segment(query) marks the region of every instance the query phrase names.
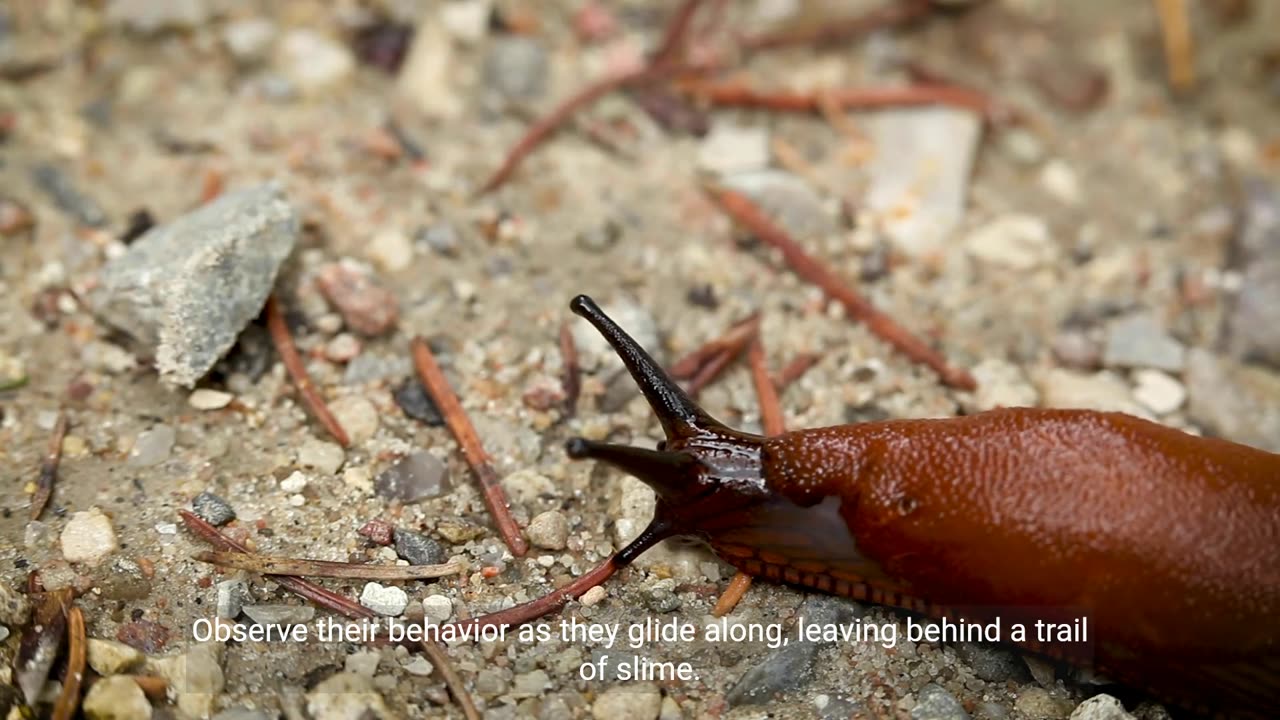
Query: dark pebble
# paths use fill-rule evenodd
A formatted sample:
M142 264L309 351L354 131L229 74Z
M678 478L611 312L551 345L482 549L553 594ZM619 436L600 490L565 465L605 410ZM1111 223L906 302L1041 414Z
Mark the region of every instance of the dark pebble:
M120 240L123 244L128 245L155 226L155 219L146 208L141 208L130 214L127 226L121 235Z
M394 398L397 404L406 415L429 426L444 426L444 419L438 408L419 380L415 377L409 377L394 390Z
M195 514L215 527L223 525L233 520L236 516L235 510L222 498L212 493L205 491L196 496L192 502L192 509Z
M989 682L1003 682L1014 679L1024 679L1027 674L1025 665L1018 656L1011 651L996 647L972 643L959 643L954 647L961 659L972 668L976 676Z
M378 68L389 74L395 74L402 63L413 38L414 30L411 26L383 20L358 30L352 43L355 54L364 63Z
M145 620L136 620L120 626L116 636L117 640L148 655L155 654L164 648L170 636L170 631L164 626L156 622Z
M395 530L392 525L382 520L375 519L368 522L356 531L358 534L368 539L375 544L381 546L387 546L392 544Z
M414 565L432 565L441 564L447 561L447 553L441 544L435 540L420 533L401 529L397 529L394 533L395 550L398 556Z
M776 695L802 686L810 676L819 648L815 643L794 643L774 651L760 664L748 670L725 697L730 706L757 704L769 701Z
M51 197L58 208L72 216L85 226L98 227L105 225L107 221L105 213L95 201L78 190L63 171L51 164L41 164L34 167L31 172L35 185Z

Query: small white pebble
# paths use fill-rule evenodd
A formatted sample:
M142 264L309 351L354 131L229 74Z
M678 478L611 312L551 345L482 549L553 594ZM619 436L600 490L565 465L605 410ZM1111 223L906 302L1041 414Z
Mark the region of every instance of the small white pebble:
M418 676L428 676L432 673L434 669L433 665L422 656L415 656L408 662L402 665L403 668L407 673Z
M549 555L542 555L537 558L536 562L541 566L545 568L551 568L556 562L556 557Z
M294 507L303 507L306 503L306 497L300 494L293 494L288 499L288 503Z
M1153 413L1159 415L1171 413L1183 405L1187 397L1187 391L1181 382L1162 371L1151 369L1141 369L1133 373L1135 386L1132 392L1134 399Z
M393 586L384 586L375 582L365 584L360 596L361 604L379 614L390 617L395 617L401 615L408 603L407 593L401 588Z
M154 527L157 533L165 535L176 535L178 530L176 523L170 523L162 522L156 524Z
M599 603L606 597L607 591L601 586L597 586L588 590L581 596L580 601L584 606L591 606Z
M290 493L297 493L303 490L308 484L308 479L306 475L299 471L295 471L280 482L280 489L285 492Z
M422 600L422 604L424 612L425 618L430 621L438 623L447 621L453 612L453 606L451 601L447 597L440 595L429 595Z
M188 404L193 408L199 410L213 410L225 408L235 398L232 394L222 391L200 388L192 392L188 399Z

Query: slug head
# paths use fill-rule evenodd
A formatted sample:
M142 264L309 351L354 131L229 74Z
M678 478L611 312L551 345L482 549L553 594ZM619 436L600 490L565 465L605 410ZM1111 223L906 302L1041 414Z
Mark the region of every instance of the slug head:
M670 377L642 347L601 310L591 298L579 294L570 304L571 311L589 321L607 340L623 362L662 425L666 438L656 450L571 438L565 448L571 458L602 460L640 479L654 489L658 496L655 516L647 529L616 556L623 565L663 538L680 534L706 534L709 518L723 517L767 495L761 471L763 437L727 428L698 406Z

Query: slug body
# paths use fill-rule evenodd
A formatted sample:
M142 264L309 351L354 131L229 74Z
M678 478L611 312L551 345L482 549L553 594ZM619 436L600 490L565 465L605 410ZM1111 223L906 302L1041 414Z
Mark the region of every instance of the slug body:
M599 329L619 353L662 423L667 439L658 451L571 439L570 456L602 459L642 479L657 491L657 511L649 528L617 557L625 563L664 537L699 536L729 563L750 574L939 617L986 623L1064 623L1087 617L1088 643L1037 642L1033 631L1024 646L1095 670L1174 703L1231 717L1280 717L1280 455L1216 439L1202 438L1124 414L1081 410L1005 409L952 419L896 420L805 430L767 438L726 428L693 403L640 347L583 295L570 306Z

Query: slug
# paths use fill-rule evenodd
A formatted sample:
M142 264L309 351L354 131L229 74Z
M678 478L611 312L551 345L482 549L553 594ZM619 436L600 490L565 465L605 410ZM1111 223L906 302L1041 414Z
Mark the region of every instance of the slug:
M1219 439L1199 437L1122 413L1016 407L949 419L890 420L795 431L768 438L728 428L693 402L639 345L585 296L576 297L570 307L602 333L621 358L661 423L666 439L654 450L573 438L566 445L571 458L602 460L646 482L657 494L655 517L642 534L616 555L598 581L665 537L698 537L725 561L748 574L941 618L962 618L971 622L1069 623L1087 617L1089 643L1027 642L1017 644L1083 666L1176 705L1225 717L1280 718L1280 455Z

